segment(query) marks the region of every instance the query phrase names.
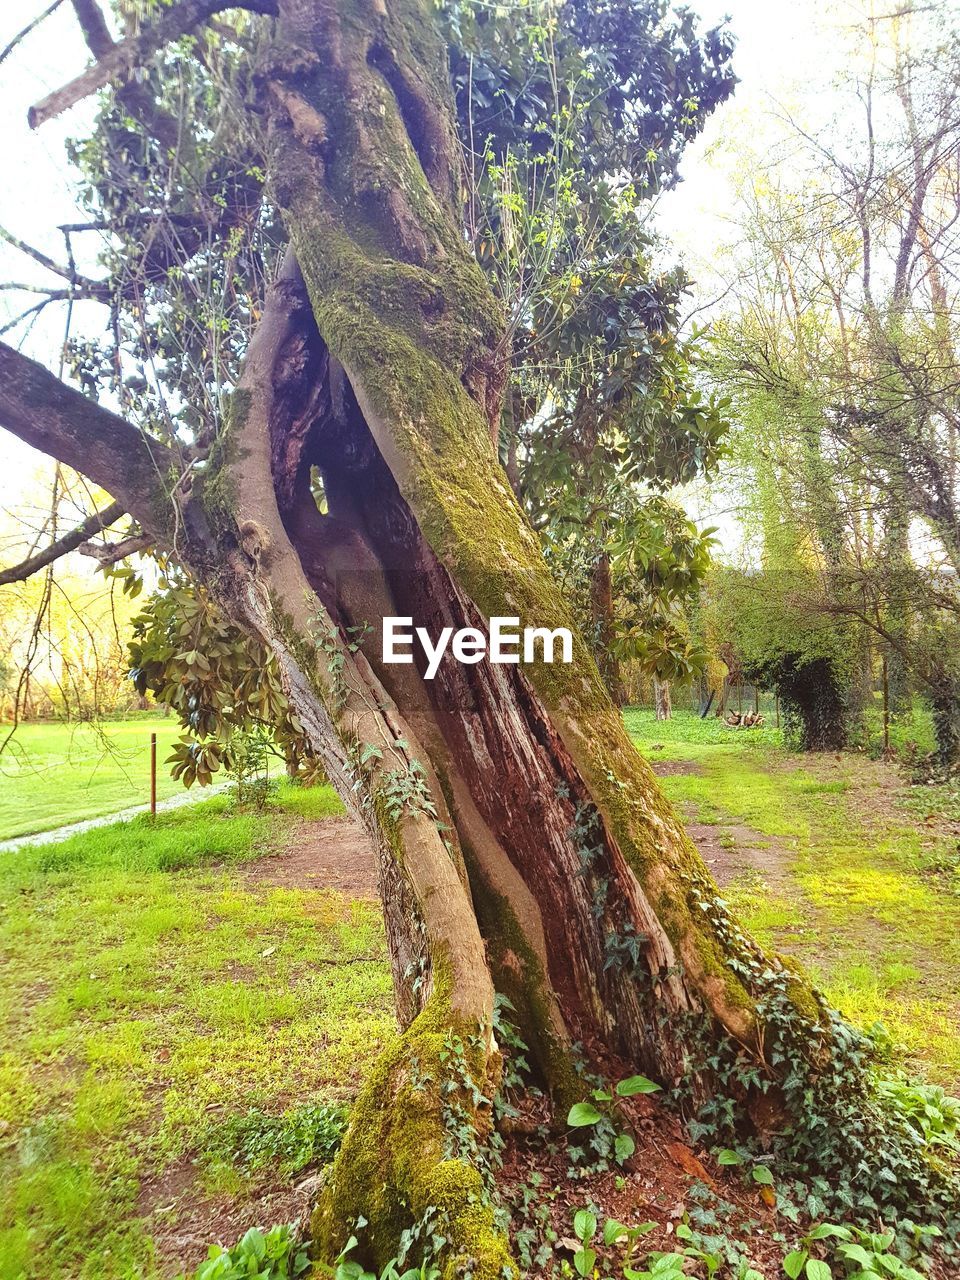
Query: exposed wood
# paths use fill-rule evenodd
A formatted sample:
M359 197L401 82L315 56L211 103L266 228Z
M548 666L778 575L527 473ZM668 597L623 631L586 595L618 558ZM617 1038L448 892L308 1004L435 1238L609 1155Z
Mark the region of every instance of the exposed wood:
M103 566L114 564L134 554L147 549L151 544L151 539L146 535L135 534L116 543L108 543L86 542L80 545L78 549L81 554L94 558Z

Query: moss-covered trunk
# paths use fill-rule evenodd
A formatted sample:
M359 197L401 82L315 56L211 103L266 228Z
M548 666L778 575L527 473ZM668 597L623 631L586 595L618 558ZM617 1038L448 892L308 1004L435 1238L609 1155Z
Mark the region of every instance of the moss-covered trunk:
M293 246L248 356L215 483L200 492L220 553L196 567L229 610L269 644L306 737L375 840L402 1034L367 1084L315 1221L318 1249L333 1256L360 1215L368 1220L363 1247L381 1261L392 1254L403 1230L433 1208L448 1244L448 1273L471 1257L476 1280L500 1275L508 1253L495 1231L474 1157L500 1066L492 1023L494 988L510 996L536 1068L563 1107L579 1090L569 1047L577 1041L600 1071L644 1071L697 1105L711 1092L718 1045L753 1058L766 1084L778 1075L764 1060L759 997L772 983L799 1009L810 1043L827 1044L824 1014L802 983L733 929L696 852L627 735L589 651L577 638L573 664L465 665L446 655L432 681L421 668L381 662L381 620L406 615L433 635L504 615L538 627L572 626L494 451L504 365L499 312L461 236L457 163L444 60L428 0L282 0L277 39L264 60L260 84L270 130L273 191Z

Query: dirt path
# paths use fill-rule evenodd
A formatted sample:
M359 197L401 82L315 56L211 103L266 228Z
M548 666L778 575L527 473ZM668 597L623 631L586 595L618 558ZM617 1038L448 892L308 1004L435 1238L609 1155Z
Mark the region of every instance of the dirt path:
M771 931L771 938L776 948L804 960L815 954L818 935L822 936L828 927L825 917L803 898L794 871L797 853L785 841L761 832L741 821L731 818L713 823L696 821L696 805L680 804L680 810L686 830L720 889L729 890L735 897L746 892L782 909L782 918ZM697 774L704 772L692 760L651 761L655 775L661 777Z
M241 868L238 875L244 882L303 889L333 889L353 898L374 899L378 898L376 858L369 839L361 826L349 816L300 822L290 828L284 848Z
M794 884L788 868L793 857L792 851L783 842L764 834L745 824L733 820L710 824L694 821L691 812L692 806L681 805L685 828L721 888L745 877L758 876L772 886ZM694 762L685 760L654 760L651 767L658 777L698 774L702 772Z

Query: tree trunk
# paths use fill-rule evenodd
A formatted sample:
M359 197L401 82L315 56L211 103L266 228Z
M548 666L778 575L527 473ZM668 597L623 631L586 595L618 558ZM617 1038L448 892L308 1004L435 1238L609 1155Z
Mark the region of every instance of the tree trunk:
M540 1073L561 1108L580 1091L569 1048L578 1041L601 1071L626 1063L702 1100L709 1086L693 1050L703 1020L746 1046L758 1042L753 994L730 964L720 916L702 908L715 894L702 864L631 743L589 653L578 637L572 665L464 665L447 656L432 682L416 667L381 663L381 620L399 614L426 628L481 626L491 615L518 616L522 627L572 625L494 452L503 374L502 319L460 235L454 144L441 43L420 0L344 13L305 1L283 5L278 50L264 77L275 193L296 253L273 293L247 361L224 447L233 511L213 511L212 522L241 535L217 594L273 651L306 736L375 839L402 1038L366 1084L314 1226L323 1253L334 1254L362 1213L370 1253L380 1261L394 1252L401 1231L432 1205L445 1205L451 1265L474 1256L476 1277L498 1275L507 1255L488 1212L475 1209L481 1176L444 1125L446 1098L436 1082L417 1091L411 1076L441 1082L454 1043L480 1096L491 1097L500 1067L492 1020L494 987L510 997ZM308 486L311 466L321 472L329 514L320 516ZM482 1132L487 1108L468 1102L473 1124Z
M594 564L591 575L590 590L592 619L596 638L596 655L599 668L606 688L615 705L623 706L626 700L619 661L613 649L615 631L613 589L611 566L609 555L603 552Z
M362 1214L364 1256L381 1264L395 1253L402 1232L433 1207L442 1215L446 1277L467 1266L477 1280L493 1280L510 1261L473 1155L488 1125L501 1062L493 1031L494 990L508 995L536 1067L560 1111L581 1092L572 1045L602 1074L642 1071L673 1088L688 1111L704 1102L720 1076L746 1118L759 1094L774 1099L781 1068L771 1010L790 1007L792 1078L809 1057L811 1075L784 1103L801 1123L824 1077L825 1108L836 1082L824 1071L836 1044L825 1007L790 969L761 953L731 921L702 862L630 740L586 646L576 637L573 664L465 665L446 655L433 681L417 666L382 664L381 619L403 615L431 631L481 625L493 615L519 617L521 626L573 627L495 453L504 360L501 317L460 234L456 157L443 54L426 0L353 0L337 5L281 0L277 39L263 61L259 83L269 127L273 194L294 248L268 298L215 458L189 478L143 438L9 349L0 347L0 422L93 476L183 559L222 607L270 648L306 741L374 839L401 1034L366 1082L313 1224L319 1252L333 1258ZM166 480L167 516L131 467L129 457ZM321 473L329 514L320 514L311 491L311 469ZM735 1084L731 1063L748 1060L757 1085ZM92 450L70 421L74 411L100 443Z
M671 683L654 675L653 682L655 709L655 717L658 722L672 719Z

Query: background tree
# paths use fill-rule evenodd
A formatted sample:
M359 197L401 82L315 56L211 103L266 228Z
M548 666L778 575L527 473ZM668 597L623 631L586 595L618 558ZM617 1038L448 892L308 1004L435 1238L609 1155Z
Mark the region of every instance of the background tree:
M655 264L666 251L649 228L654 199L675 182L681 150L733 88L730 36L723 27L699 37L692 16L657 2L605 7L568 5L561 24L550 7L519 8L497 22L468 4L449 10L458 47L452 59L461 135L465 139L469 181L468 222L479 260L507 309L511 363L499 434L500 454L513 487L548 549L548 561L585 606L579 614L612 696L622 702L621 657L638 656L637 593L625 611L617 608L618 587L642 587L635 568L664 526L663 492L705 473L716 463L724 427L722 398L704 397L694 384L694 368L700 354L699 335L679 337L679 309L689 283L681 270ZM672 586L651 609L656 572L642 572L645 622L655 631L662 680L684 677L696 656L669 615L679 608L679 565L674 565ZM704 547L687 531L668 540L674 560L690 547L689 580L696 578Z
M957 310L958 140L960 136L960 50L943 6L908 7L867 19L854 40L842 109L833 127L814 135L790 121L789 132L803 151L808 172L796 187L777 186L764 177L746 184L743 225L745 268L732 283L737 306L718 328L717 380L735 395L738 423L739 490L750 502L780 500L780 515L801 530L810 565L817 567L819 606L842 619L858 619L884 652L895 704L904 705L906 678L925 691L934 706L942 762L956 760L958 672L951 646L918 643L924 617L952 632L957 612Z

